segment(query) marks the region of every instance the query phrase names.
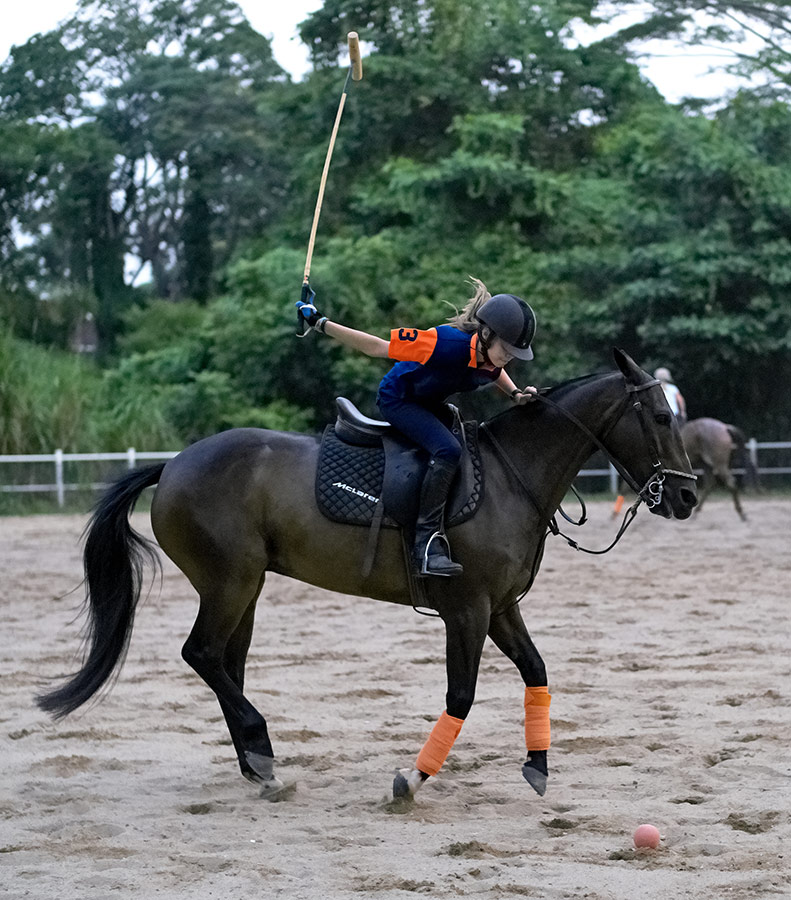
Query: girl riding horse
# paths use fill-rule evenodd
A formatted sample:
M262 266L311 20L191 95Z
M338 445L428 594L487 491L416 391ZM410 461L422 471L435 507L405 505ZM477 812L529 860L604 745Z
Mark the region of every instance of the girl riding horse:
M512 358L531 360L533 356L531 345L536 329L536 318L529 304L511 293L491 295L479 279L471 279L476 291L463 310L445 324L426 330L394 328L388 340L332 322L315 308L313 292L306 288L297 304L299 315L313 329L369 356L398 360L381 381L376 401L383 418L429 454L429 464L421 487L412 562L418 575L461 576L464 567L451 559L443 524L446 502L461 456L461 445L452 432L447 398L454 393L474 390L493 382L518 405L531 401L536 394L535 387L518 388L504 369Z
M335 522L320 513L315 498L315 475L322 441L317 435L238 427L198 441L167 462L124 473L104 493L87 528L84 557L88 616L86 653L79 671L38 698L39 705L59 718L79 708L115 679L129 646L151 544L131 527L129 515L146 487L157 485L151 503L151 526L161 549L187 577L200 597L199 611L181 654L218 698L243 776L260 785L262 796L276 796L283 786L275 774L275 755L266 720L245 691L245 672L259 598L269 572L340 593L411 606L400 533L384 532L375 568L367 576L361 572L368 539L364 530ZM454 551L465 566L462 577L429 579L425 589L446 627L446 706L412 768L394 779L393 795L413 794L429 776L437 775L474 703L482 650L487 637L516 665L524 686L524 738L527 755L521 774L539 795L547 789L550 730L547 670L525 624L518 600L528 591L538 573L549 522L585 461L597 447L604 450L656 516L688 518L696 502L695 483L677 426L657 383L620 349L614 352L619 371L575 379L542 394L546 402L512 407L482 425L481 460L487 484L477 513L454 530ZM194 769L185 762L184 778L195 777Z

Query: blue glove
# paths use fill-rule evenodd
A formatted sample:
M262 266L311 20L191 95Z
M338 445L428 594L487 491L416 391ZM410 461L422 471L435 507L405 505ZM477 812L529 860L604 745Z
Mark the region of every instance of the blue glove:
M304 321L309 327L314 327L322 317L318 311L313 301L315 297L315 292L307 284L303 284L301 299L295 303L300 321Z
M305 322L311 327L315 326L316 324L322 316L321 315L313 304L304 302L300 300L296 302L299 318Z

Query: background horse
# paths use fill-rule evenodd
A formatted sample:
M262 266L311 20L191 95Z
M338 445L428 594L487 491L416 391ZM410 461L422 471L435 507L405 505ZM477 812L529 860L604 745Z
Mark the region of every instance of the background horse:
M320 439L316 436L251 429L233 429L192 444L170 462L124 473L102 497L89 524L84 553L89 618L88 647L82 667L67 683L38 698L41 707L61 717L87 701L112 678L128 647L141 586L143 562L155 552L130 526L128 516L145 487L157 484L151 511L153 531L161 547L188 578L201 598L197 618L181 653L217 695L244 775L261 786L262 794L274 794L283 784L274 776L274 754L264 718L244 694L244 673L257 602L268 570L331 590L401 604L411 603L400 534L389 529L381 533L376 565L367 577L362 576L368 529L334 523L319 513L314 490ZM583 377L548 391L545 401L509 409L482 426L481 457L485 475L484 495L476 515L450 531L455 556L464 566L463 577L426 579L427 598L445 622L446 634L447 705L426 746L436 759L396 778L394 793L411 794L440 767L473 703L481 654L487 636L518 668L525 686L527 760L521 772L540 795L546 790L549 723L546 667L527 632L517 601L535 579L549 522L579 470L597 444L604 447L661 517L688 518L696 502L695 484L679 432L660 387L622 351L614 351L619 372ZM536 717L545 724L537 735L529 730ZM456 732L449 737L448 719Z
M757 487L758 475L754 462L746 448L746 439L741 430L734 426L713 418L704 417L688 421L681 429L682 438L692 466L703 469L703 482L700 488L697 511L701 510L705 500L714 486L718 482L728 489L732 497L736 511L743 521L747 519L740 502L738 482L731 471L731 458L735 450L740 450L748 481Z

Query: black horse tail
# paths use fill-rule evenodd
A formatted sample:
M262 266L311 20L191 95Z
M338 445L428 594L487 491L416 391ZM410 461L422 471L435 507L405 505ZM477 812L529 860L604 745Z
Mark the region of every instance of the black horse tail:
M747 446L747 440L743 431L736 426L728 424L726 427L736 445L741 457L740 464L745 472L745 483L753 488L759 489L759 474L756 466Z
M88 618L85 633L85 652L82 668L60 687L36 697L37 705L57 718L62 718L77 709L101 689L121 665L126 655L134 621L135 610L140 596L144 563L148 560L158 567L160 563L152 543L131 529L129 515L143 490L158 482L165 465L161 463L132 471L115 481L97 504L85 532L84 564Z

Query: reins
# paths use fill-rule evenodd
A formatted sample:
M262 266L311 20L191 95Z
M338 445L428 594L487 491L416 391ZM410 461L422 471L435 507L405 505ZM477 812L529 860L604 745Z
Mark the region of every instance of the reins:
M595 555L599 555L608 552L617 544L636 515L643 498L639 495L636 501L627 511L620 527L615 537L609 546L602 550L593 550L583 547L576 541L561 531L554 513L548 517L536 499L531 489L522 475L513 463L502 446L484 422L480 427L485 433L500 458L514 477L537 511L546 522L547 532L564 538L573 549ZM587 522L586 508L583 500L576 490L572 488L582 507L582 515L578 521L572 520L560 507L558 511L571 525L580 526ZM535 560L529 584L531 584L535 574ZM540 558L537 552L536 559ZM612 460L608 453L608 459Z
M661 502L664 489L665 475L670 474L696 481L696 475L663 466L655 439L647 427L641 401L636 397L632 404L636 412L640 426L651 456L654 471L641 488L623 464L611 454L602 441L575 415L545 395L538 394L536 400L557 410L583 432L605 456L637 496L635 503L628 509L612 542L605 549L593 550L584 547L560 530L554 513L548 516L539 504L526 481L486 423L480 425L497 453L547 524L548 532L563 537L573 549L594 555L604 554L614 548L636 516L641 503L645 502L649 510ZM661 384L657 378L639 385L626 385L627 397ZM571 524L581 526L587 520L585 504L576 490L571 488L583 508L581 518L576 523L559 507L558 511ZM535 559L528 588L535 575L536 564ZM611 429L623 414L622 409L615 418Z

